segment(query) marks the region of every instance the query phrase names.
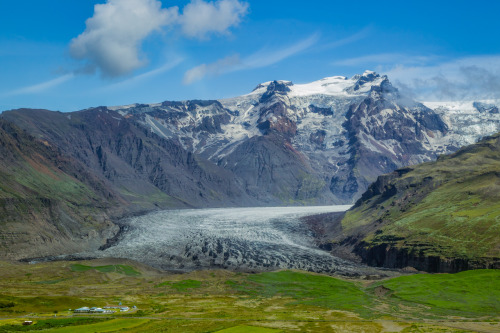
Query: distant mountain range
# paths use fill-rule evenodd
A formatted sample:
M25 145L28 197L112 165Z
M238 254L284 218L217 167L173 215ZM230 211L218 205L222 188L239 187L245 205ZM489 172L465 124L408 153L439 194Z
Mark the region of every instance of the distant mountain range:
M62 253L76 248L101 246L118 228L111 222L119 217L157 209L178 208L331 204L354 203L378 176L402 167L436 159L438 155L452 152L483 137L500 131L499 101L476 101L456 103L420 103L401 95L385 76L367 71L351 78L335 76L307 84L296 85L288 81L273 81L260 84L249 94L229 99L205 101L199 100L94 108L68 113L27 109L6 111L1 114L2 127L1 148L5 157L0 166L2 214L0 221L6 231L0 237L0 246L11 249L6 254L12 258ZM26 209L17 200L29 202ZM35 228L26 227L28 222L35 223Z

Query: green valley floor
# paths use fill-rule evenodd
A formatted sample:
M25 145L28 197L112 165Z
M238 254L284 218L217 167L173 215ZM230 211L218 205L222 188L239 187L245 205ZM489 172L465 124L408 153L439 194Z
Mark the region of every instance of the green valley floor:
M480 270L451 274L411 274L383 280L352 280L298 271L281 271L255 274L239 273L220 270L195 272L180 274L161 272L135 262L115 259L102 259L83 262L55 262L32 264L0 262L0 332L204 332L236 333L241 332L500 332L500 270ZM119 306L130 306L129 311L106 314L73 313L70 308ZM24 320L32 320L34 325L22 326Z

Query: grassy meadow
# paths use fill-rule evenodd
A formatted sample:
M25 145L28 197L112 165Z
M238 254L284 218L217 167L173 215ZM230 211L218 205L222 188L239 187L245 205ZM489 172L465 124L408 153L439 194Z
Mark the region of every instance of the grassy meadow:
M33 331L52 332L219 332L227 333L246 332L483 332L500 332L499 316L500 310L500 270L469 271L456 274L417 274L376 281L364 280L349 280L317 274L295 271L283 271L254 274L239 273L220 270L195 272L180 274L161 272L131 261L112 259L103 259L86 262L58 262L27 264L0 262L0 333ZM101 307L120 304L138 309L106 315L74 314L68 310L86 306ZM33 326L21 326L23 320L34 320Z

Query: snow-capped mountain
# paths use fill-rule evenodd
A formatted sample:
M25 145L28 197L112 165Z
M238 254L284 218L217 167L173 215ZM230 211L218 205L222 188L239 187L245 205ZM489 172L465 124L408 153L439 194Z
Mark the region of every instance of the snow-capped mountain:
M451 152L484 136L500 131L499 101L443 102L418 103L401 95L384 76L368 71L350 78L336 76L301 85L286 81L273 81L260 84L249 94L229 99L205 101L198 100L112 107L100 107L67 113L33 109L21 109L2 112L0 116L0 141L4 158L0 164L0 178L5 180L3 205L7 231L21 235L11 247L14 259L45 255L56 255L83 248L97 248L119 229L110 220L155 209L353 203L378 176L400 167L434 159L439 154ZM394 197L395 188L383 192ZM29 208L19 210L19 205Z
M423 104L432 109L446 122L450 129L450 133L443 140L444 145L460 147L471 144L476 143L479 138L498 132L500 129L500 116L499 112L500 100L485 100L481 101L459 101L437 102L424 102Z
M242 180L247 193L267 202L284 203L346 203L354 201L377 176L400 167L434 159L439 154L449 153L486 135L500 131L500 118L496 101L461 103L419 103L400 95L386 77L371 71L350 78L336 76L305 84L294 84L289 81L272 81L260 84L249 94L233 98L208 101L196 100L155 104L139 104L112 108L124 117L135 121L162 137L175 140L187 150L197 154L232 172Z

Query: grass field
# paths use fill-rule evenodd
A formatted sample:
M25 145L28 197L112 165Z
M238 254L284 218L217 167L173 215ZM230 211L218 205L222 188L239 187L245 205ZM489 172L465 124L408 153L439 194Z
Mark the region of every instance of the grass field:
M499 302L500 304L500 275L498 270L478 270L474 271L467 271L455 274L418 275L404 276L385 281L374 285L381 285L390 290L390 296L395 300L399 300L406 303L419 303L429 308L428 314L439 315L453 315L474 317L477 316L494 316L500 313Z
M89 266L78 264L73 264L75 265L71 265L71 270L75 272L85 272L89 270L94 269L100 272L105 273L109 273L114 272L122 274L129 276L138 276L141 274L135 270L130 266L126 265L115 265L93 266Z
M149 321L148 320L140 319L115 319L100 323L94 324L84 325L86 326L68 327L60 328L51 330L51 332L58 333L76 333L99 332L115 332L119 330L128 329L139 326Z
M34 331L53 332L250 332L466 332L500 332L499 318L500 308L500 270L483 270L463 272L458 274L425 274L407 275L381 281L347 280L323 275L294 271L284 271L254 274L248 274L225 271L200 271L183 274L169 274L126 260L103 259L86 262L55 262L32 265L0 262L0 332ZM121 312L110 315L75 315L69 310L84 306L95 307L120 304L137 307L137 311ZM36 323L30 327L20 325L27 318Z
M243 326L237 326L230 328L218 331L217 333L277 333L282 332L281 330L258 327L242 325Z

